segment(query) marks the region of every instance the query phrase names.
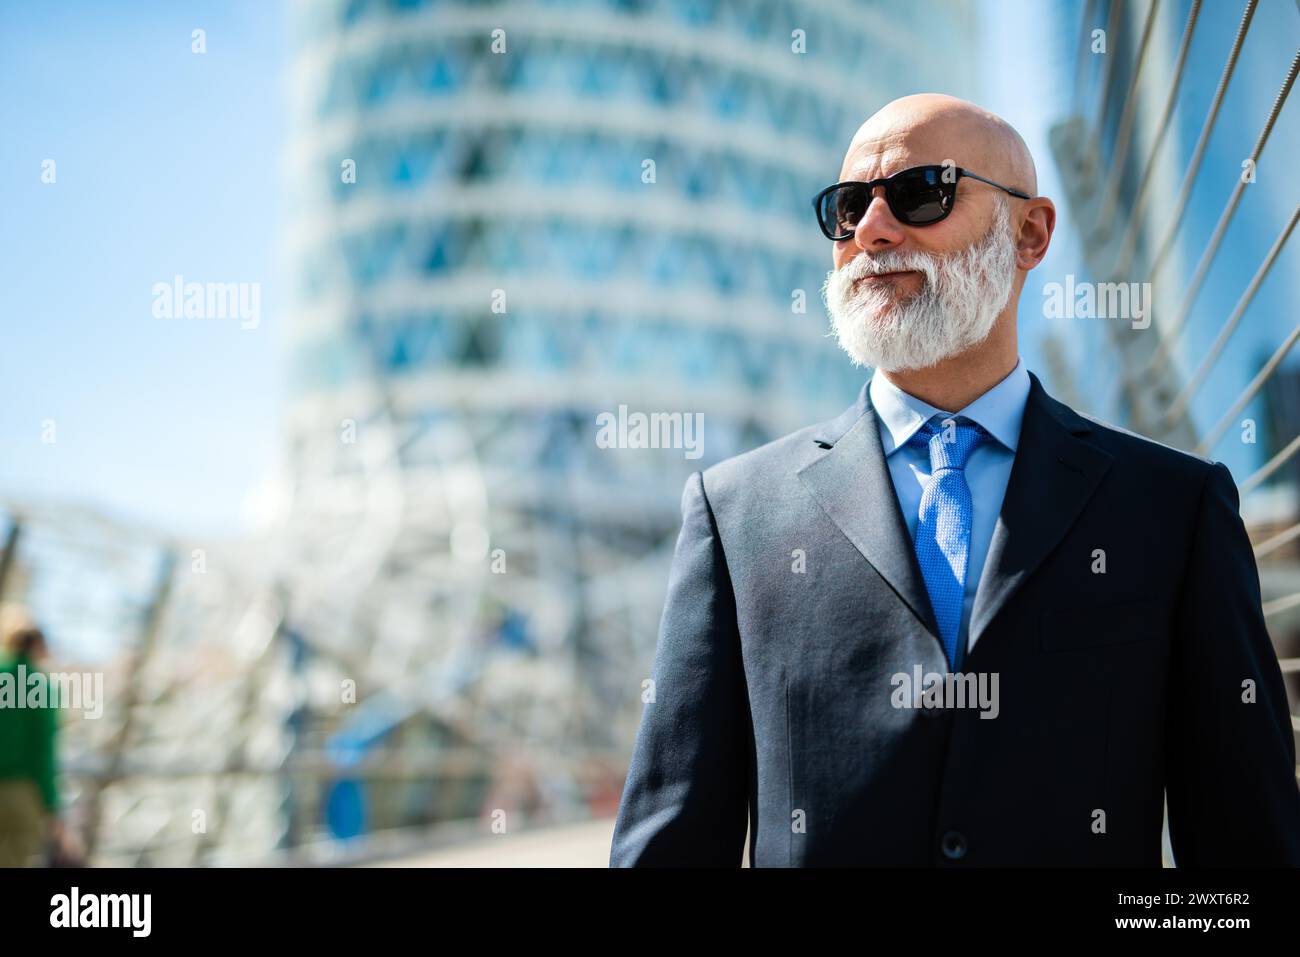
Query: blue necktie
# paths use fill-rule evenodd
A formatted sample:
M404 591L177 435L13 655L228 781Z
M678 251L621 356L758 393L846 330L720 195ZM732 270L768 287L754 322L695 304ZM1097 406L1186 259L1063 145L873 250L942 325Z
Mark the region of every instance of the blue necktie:
M950 668L955 667L957 659L957 641L962 613L971 539L972 499L964 471L969 455L989 434L976 424L936 415L924 424L909 441L928 448L932 474L922 493L914 539L915 551L931 603Z

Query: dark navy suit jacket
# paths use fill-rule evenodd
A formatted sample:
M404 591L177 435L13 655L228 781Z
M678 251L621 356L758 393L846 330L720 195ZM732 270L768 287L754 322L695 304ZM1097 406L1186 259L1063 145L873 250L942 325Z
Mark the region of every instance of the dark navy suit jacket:
M1258 574L1227 468L1083 417L1049 396L1033 376L1019 445L969 626L977 641L961 670L997 677L997 718L980 718L980 708L899 708L894 675L947 671L932 611L888 471L867 390L840 416L694 474L683 491L683 515L653 667L653 701L644 707L615 829L610 865L740 865L747 827L753 866L881 865L885 866L1090 865L1161 866L1162 808L1167 794L1173 852L1178 865L1300 865L1300 799L1286 690L1262 615Z

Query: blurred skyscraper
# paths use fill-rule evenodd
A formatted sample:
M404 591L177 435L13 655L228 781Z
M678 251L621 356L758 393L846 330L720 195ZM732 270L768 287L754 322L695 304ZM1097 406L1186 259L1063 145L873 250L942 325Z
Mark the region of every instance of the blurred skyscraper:
M292 618L319 653L336 658L365 689L355 718L374 741L415 714L432 715L458 741L494 760L515 752L551 811L597 801L588 761L601 758L616 792L657 630L683 483L691 471L833 414L853 400L864 377L829 341L819 288L832 261L808 200L835 177L856 125L893 96L932 88L977 97L971 15L965 2L791 2L787 0L598 0L530 3L455 3L342 0L297 5L300 45L293 73L294 145L286 169L295 226L289 242L297 285L292 352L290 553L284 557ZM703 414L702 449L604 448L597 440L597 415Z

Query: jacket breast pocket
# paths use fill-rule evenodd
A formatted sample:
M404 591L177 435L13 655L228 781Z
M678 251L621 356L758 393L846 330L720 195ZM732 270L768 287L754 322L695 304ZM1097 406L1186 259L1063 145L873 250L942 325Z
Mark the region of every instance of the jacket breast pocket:
M1044 612L1041 623L1041 647L1045 652L1062 651L1128 644L1150 640L1158 635L1164 627L1160 601L1155 600L1139 600L1072 608L1062 607Z

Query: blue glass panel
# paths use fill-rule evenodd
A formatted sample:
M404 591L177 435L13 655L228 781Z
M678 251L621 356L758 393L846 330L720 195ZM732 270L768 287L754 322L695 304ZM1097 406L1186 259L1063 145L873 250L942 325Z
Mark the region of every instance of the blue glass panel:
M450 51L445 51L424 66L422 79L424 88L437 93L451 93L461 89L467 70L467 65L463 56Z
M717 18L717 0L671 0L668 4L671 14L686 23L694 25L702 25L711 23Z

